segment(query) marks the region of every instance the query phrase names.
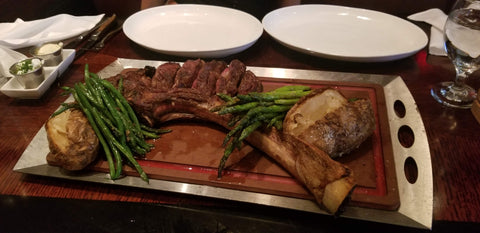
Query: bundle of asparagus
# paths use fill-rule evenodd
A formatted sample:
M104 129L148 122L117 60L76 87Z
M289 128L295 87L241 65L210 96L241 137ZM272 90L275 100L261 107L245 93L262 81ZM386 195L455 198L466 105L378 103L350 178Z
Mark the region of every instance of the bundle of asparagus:
M294 85L290 86L284 86L268 92L259 93L253 92L243 95L237 95L234 97L222 94L216 94L222 99L227 102L226 103L211 110L221 115L226 114L234 114L232 121L229 122L229 126L233 128L226 136L223 142L225 149L224 154L220 162L218 169L218 177L220 178L226 162L228 158L235 148L241 147L243 140L260 127L274 127L281 131L283 120L286 114L301 97L308 95L311 91L311 87L300 85Z

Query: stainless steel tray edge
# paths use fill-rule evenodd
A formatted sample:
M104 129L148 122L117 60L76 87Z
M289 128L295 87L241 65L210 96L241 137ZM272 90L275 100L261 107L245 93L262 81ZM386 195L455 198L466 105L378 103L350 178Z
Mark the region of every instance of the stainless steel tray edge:
M404 214L431 230L433 214L433 177L431 159L428 141L424 125L418 108L411 94L402 79L396 79L384 87L387 102L390 127L392 137L398 135L399 129L403 126L409 127L413 131L414 137L414 141L413 145L407 148L403 146L397 138L392 138L396 171L401 204L398 212ZM408 158L413 159L418 171L418 175L416 180L413 184L408 181L404 172L405 170L404 166ZM406 111L406 115L402 117L397 116L393 107L395 101L401 101L405 107Z
M383 86L385 96L395 162L395 166L400 197L400 206L397 212L410 218L417 224L400 224L414 227L418 224L423 228L431 229L433 214L433 177L430 153L428 141L425 129L420 113L412 95L400 76L392 76L365 74L349 73L341 73L320 71L254 67L249 67L257 76L293 79L309 79L313 80L317 79L333 81L349 81L374 83ZM402 145L397 137L399 129L403 126L407 126L413 131L414 137L414 141L413 145L407 148ZM418 175L415 182L411 183L407 180L404 167L407 158L412 158L416 165L418 170ZM406 112L405 116L401 117L397 115L394 109L394 105L396 101L401 102L405 107ZM358 214L352 211L351 216L348 208L345 214L354 218L359 214L363 215L367 212L364 207L359 209L363 209ZM371 214L386 217L385 211L374 210ZM393 224L399 224L399 222L393 222Z
M432 171L429 148L425 130L421 117L414 100L400 76L393 76L331 72L321 71L258 67L247 67L258 76L285 79L294 79L365 82L379 84L384 88L392 140L400 199L400 208L396 211L390 211L348 206L342 216L343 217L420 228L431 228L433 203L433 184ZM210 186L152 179L149 184L136 177L129 176L112 182L105 173L91 172L86 172L78 176L73 176L56 167L50 166L45 161L48 149L45 130L43 126L19 159L13 170L21 173L100 183L128 186L216 198L298 210L322 214L327 214L315 202L307 200L282 196L235 190ZM119 59L97 73L104 78L114 75L126 68L142 67L146 65L157 66L165 62L162 61L153 61L126 59ZM403 147L396 136L399 128L405 124L413 130L415 137L415 143L409 148ZM418 179L412 184L407 181L404 172L405 160L409 157L413 158L418 168ZM406 109L406 116L402 118L397 116L393 108L394 104L397 100L402 102Z

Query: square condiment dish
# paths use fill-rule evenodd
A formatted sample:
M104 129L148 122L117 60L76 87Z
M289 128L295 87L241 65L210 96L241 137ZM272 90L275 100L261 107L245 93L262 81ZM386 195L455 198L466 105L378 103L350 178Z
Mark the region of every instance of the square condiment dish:
M64 72L73 61L75 54L75 50L71 49L64 49L62 52L62 61L59 65L55 66L48 67L44 67L44 74L45 78L41 84L38 87L30 89L25 89L19 82L16 77L12 77L8 82L3 85L0 89L1 92L6 95L13 98L26 99L39 99L59 76Z

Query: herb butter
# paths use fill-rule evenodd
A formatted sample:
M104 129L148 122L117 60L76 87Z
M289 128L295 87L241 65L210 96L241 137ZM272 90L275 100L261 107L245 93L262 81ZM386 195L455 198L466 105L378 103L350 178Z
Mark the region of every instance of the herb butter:
M26 59L16 63L15 68L15 72L14 74L18 75L22 75L28 73L29 73L40 68L42 65L41 60L36 58L31 58L33 59Z

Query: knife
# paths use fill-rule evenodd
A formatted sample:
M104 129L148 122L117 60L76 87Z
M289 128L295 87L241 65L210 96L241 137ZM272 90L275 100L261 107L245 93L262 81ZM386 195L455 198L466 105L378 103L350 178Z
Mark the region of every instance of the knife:
M107 16L104 16L93 28L88 31L87 31L72 39L70 39L64 42L64 44L63 48L66 49L76 49L79 44L85 41L88 37L90 35L100 27L108 18Z
M99 26L89 37L85 43L78 49L77 48L76 52L74 60L81 56L88 50L92 48L107 32L111 25L113 25L113 22L115 22L116 16L116 14L114 14L108 18L101 24Z
M92 50L97 51L101 50L105 45L105 42L111 38L109 37L111 37L121 30L122 30L122 24L116 27L116 28L112 30L107 34L97 43L95 45L92 49Z

